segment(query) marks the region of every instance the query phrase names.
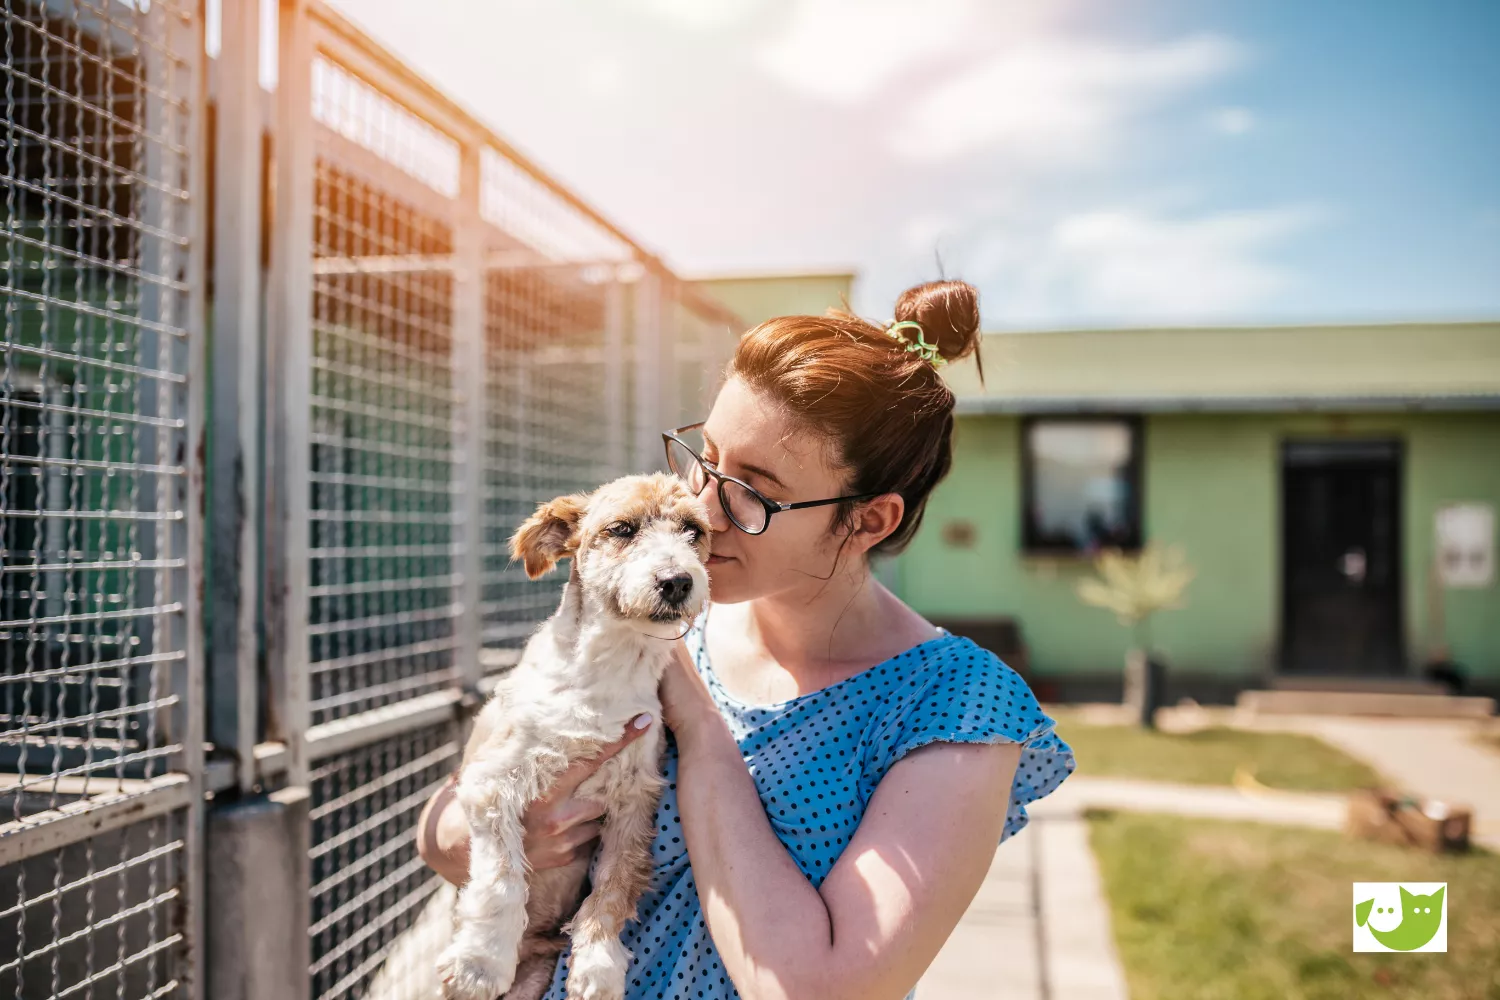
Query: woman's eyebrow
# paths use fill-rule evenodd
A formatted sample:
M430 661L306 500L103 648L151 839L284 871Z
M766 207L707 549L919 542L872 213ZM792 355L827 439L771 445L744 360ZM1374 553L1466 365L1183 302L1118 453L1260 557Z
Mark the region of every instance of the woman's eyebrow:
M779 488L786 489L785 483L769 470L752 464L740 463L740 468L749 474L757 476L767 480ZM704 431L703 436L706 445L716 447L708 434Z
M782 489L786 488L785 484L773 473L761 467L745 463L741 463L741 468L749 474L758 476L767 480Z

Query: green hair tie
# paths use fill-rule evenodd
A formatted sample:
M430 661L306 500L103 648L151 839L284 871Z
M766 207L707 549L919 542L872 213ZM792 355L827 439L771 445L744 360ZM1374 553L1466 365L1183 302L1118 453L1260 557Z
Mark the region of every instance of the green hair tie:
M904 344L907 352L916 354L935 368L939 368L947 364L947 360L939 355L937 345L928 343L925 339L925 334L920 324L915 321L908 321L893 322L884 329L887 335ZM904 329L916 330L916 342L910 341L899 332Z

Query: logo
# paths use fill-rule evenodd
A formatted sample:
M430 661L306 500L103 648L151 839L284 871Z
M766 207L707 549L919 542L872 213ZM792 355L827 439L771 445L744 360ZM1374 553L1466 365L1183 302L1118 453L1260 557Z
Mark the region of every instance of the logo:
M1446 952L1447 937L1446 918L1446 883L1405 883L1357 882L1353 885L1354 920L1353 952Z

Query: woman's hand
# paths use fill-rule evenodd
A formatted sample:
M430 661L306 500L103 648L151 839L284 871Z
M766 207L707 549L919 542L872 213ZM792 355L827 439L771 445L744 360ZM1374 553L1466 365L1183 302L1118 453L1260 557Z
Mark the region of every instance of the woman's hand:
M695 667L683 641L679 640L674 645L674 657L664 673L660 687L660 697L665 721L680 743L699 725L706 720L722 721L712 697Z
M546 796L531 804L524 815L524 850L531 869L559 868L589 853L600 832L604 805L594 800L574 797L576 791L600 766L646 732L654 721L648 713L638 716L620 739L603 747L596 756L579 761L562 773ZM429 800L419 821L417 840L419 854L429 867L452 884L461 886L468 881L470 830L462 808L455 796L456 776L443 785Z

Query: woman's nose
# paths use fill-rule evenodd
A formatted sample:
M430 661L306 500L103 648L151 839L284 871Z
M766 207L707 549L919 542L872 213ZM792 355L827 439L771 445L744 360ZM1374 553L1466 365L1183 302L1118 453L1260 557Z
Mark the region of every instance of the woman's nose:
M729 530L732 524L723 508L717 487L717 482L706 476L706 483L698 495L705 503L709 512L710 530L716 533Z

